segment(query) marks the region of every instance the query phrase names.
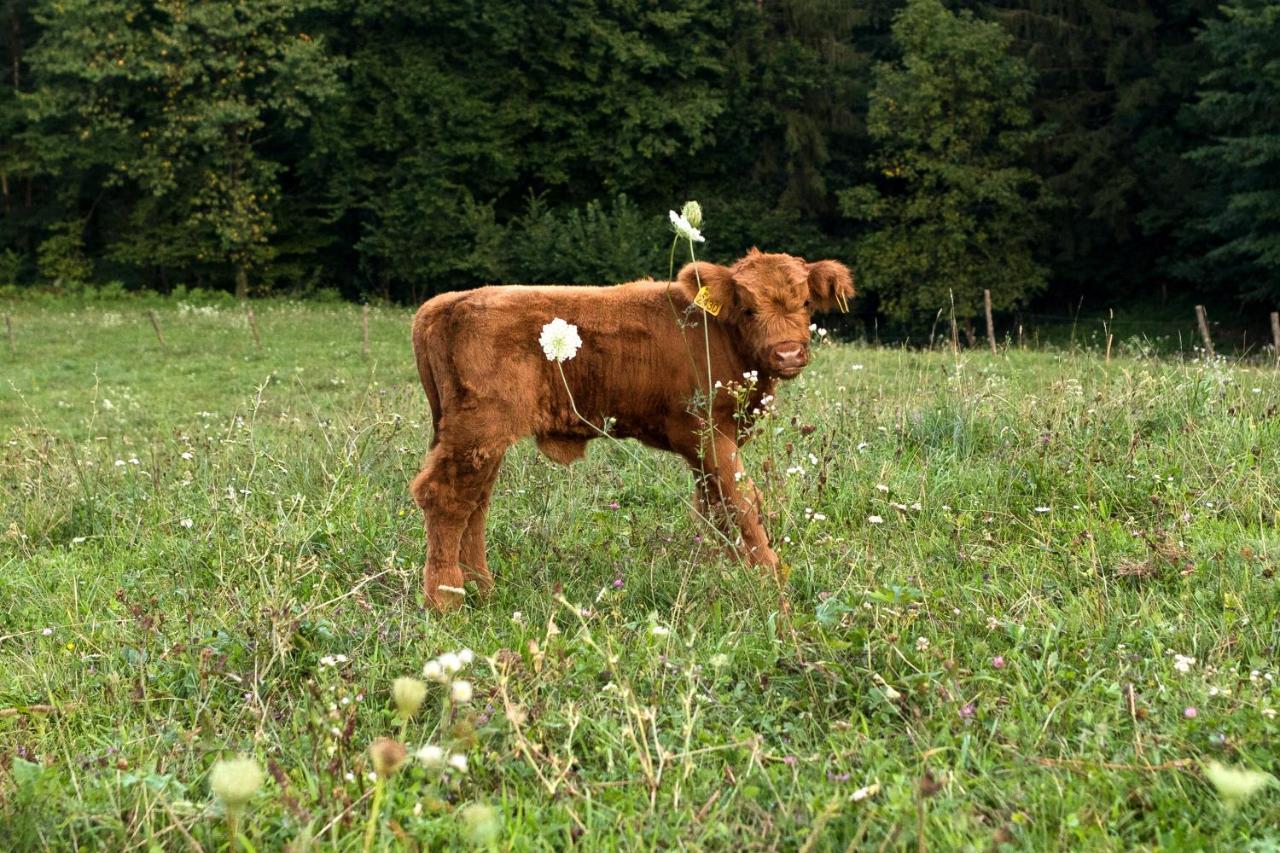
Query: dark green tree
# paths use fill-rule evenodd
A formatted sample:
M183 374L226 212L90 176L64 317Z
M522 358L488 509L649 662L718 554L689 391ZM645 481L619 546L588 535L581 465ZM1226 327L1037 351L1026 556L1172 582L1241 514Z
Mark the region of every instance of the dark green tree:
M1271 0L1235 0L1221 7L1222 18L1209 21L1199 38L1212 60L1213 68L1203 79L1197 101L1187 109L1191 121L1209 140L1186 155L1205 172L1208 188L1194 231L1210 240L1208 254L1185 263L1188 273L1229 287L1246 300L1274 303L1280 299L1280 6Z
M1042 176L1058 204L1042 213L1048 226L1037 256L1050 267L1062 303L1076 304L1080 297L1109 299L1140 296L1156 284L1163 292L1168 277L1158 260L1166 251L1194 189L1194 175L1178 158L1186 143L1176 118L1189 87L1201 72L1193 36L1201 13L1212 12L1217 0L1174 0L1160 4L1145 0L1092 0L1086 3L1063 3L1058 0L989 0L984 10L1015 36L1012 48L1038 76L1031 104L1035 121L1045 131L1030 149L1029 165Z
M353 60L349 92L319 123L306 173L329 190L333 220L357 247L362 285L385 295L417 295L504 278L520 280L545 271L513 267L506 228L530 223L523 215L530 192L551 210L584 209L589 203L625 192L657 214L685 193L681 177L711 150L726 103L723 87L723 49L737 16L755 12L744 3L703 0L641 4L611 0L478 4L456 0L420 5L364 0L335 19L331 40Z
M981 310L983 288L990 288L997 309L1020 305L1045 284L1046 271L1031 257L1042 190L1040 180L1022 164L1034 135L1028 103L1034 83L1023 62L1008 53L1010 38L997 24L976 19L969 12L951 13L937 0L911 0L893 21L893 37L902 54L896 62L877 65L869 112L869 131L878 148L872 162L880 180L841 193L844 214L868 222L871 230L857 242L856 255L861 282L878 295L882 309L894 319L924 321L954 300L957 317L972 318Z
M103 186L138 189L125 227L112 235L111 255L132 266L157 265L184 270L203 266L229 274L240 297L248 293L250 272L264 269L277 253L272 238L279 209L282 163L271 156L271 147L310 118L312 107L337 92L337 77L321 42L300 28L299 19L317 7L319 0L260 0L248 4L224 0L50 0L36 13L45 30L29 60L42 82L33 100L33 112L40 121L75 123L76 148L62 159L85 165L90 158L105 169Z

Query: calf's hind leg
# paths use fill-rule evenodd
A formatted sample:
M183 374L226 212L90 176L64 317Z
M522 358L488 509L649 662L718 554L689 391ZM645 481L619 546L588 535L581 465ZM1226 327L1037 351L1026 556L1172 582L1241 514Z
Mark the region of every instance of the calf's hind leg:
M485 530L489 505L499 466L495 463L491 478L483 488L478 506L472 513L466 525L461 543L459 560L465 579L475 582L480 592L487 595L494 588L494 581L487 564Z
M427 604L438 611L461 605L464 575L460 563L464 535L473 516L486 501L506 444L457 446L445 434L429 452L425 465L412 484L414 498L423 511L427 537L427 557L423 574L424 594ZM483 525L483 514L478 522Z

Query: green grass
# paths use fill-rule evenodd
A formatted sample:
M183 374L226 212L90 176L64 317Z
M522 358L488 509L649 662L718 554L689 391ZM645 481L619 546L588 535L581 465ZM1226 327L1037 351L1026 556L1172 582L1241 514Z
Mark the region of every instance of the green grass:
M421 609L422 520L406 489L430 437L408 343L408 310L373 310L371 356L362 358L358 308L284 303L256 305L264 347L256 350L238 310L194 312L161 303L162 351L139 304L11 306L19 353L0 352L0 848L226 848L227 831L207 778L218 757L250 753L269 771L239 826L259 851L309 840L322 849L360 849L372 799L367 746L379 736L446 744L470 758L466 775L408 766L389 781L375 842L441 848L475 835L462 813L471 804L491 805L501 823L498 848L990 849L997 841L1028 849L1277 849L1280 788L1227 810L1199 770L1210 759L1278 774L1280 599L1280 374L1266 366L1059 353L936 354L826 344L805 376L783 388L780 413L746 457L775 514L770 530L793 571L784 597L755 571L724 560L685 507L693 482L675 458L595 443L587 460L565 470L519 444L504 463L488 531L496 594L443 617ZM474 700L443 715L441 686L402 731L389 702L390 684L444 651L473 648ZM1174 653L1196 658L1186 673L1175 669Z

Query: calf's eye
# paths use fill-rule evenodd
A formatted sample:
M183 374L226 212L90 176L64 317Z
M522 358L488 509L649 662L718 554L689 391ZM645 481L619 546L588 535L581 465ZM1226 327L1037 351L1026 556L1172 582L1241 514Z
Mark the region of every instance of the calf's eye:
M743 310L743 316L748 319L752 319L755 315L754 309L747 308Z
M809 310L812 306L812 300L810 299L806 299L804 303L804 308Z

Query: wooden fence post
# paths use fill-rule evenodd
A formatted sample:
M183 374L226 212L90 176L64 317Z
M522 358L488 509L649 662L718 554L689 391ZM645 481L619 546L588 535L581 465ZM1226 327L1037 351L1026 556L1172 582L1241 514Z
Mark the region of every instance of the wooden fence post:
M1204 306L1197 304L1195 307L1195 312L1199 329L1208 357L1212 359L1216 355L1209 329L1206 312Z
M167 345L163 336L161 330L156 312L152 309L147 312L157 338L162 348L167 348Z
M1280 369L1280 312L1270 312L1270 319L1276 362L1276 366Z
M261 349L261 342L254 312L250 304L246 300L245 307L247 320L255 345L255 349Z
M991 293L989 289L984 289L984 304L987 333L990 349L993 355L997 355L997 346L995 336L992 312L992 306Z
M363 306L362 315L362 356L367 359L370 354L369 321L370 308L367 304Z
M949 294L951 310L950 315L951 338L953 357L958 357L958 328L955 313L954 296L953 292L949 290Z

